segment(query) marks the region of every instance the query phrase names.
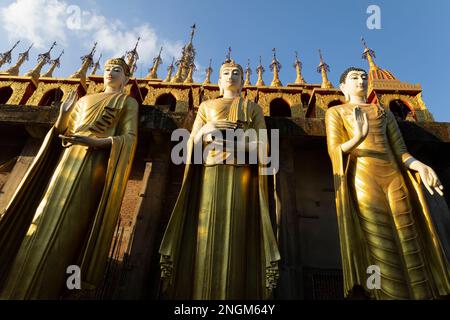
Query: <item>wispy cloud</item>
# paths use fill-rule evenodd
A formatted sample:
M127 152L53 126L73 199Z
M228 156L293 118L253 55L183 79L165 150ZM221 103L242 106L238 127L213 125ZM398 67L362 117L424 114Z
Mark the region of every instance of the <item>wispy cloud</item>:
M183 42L159 38L156 30L147 23L131 26L119 19L113 19L89 10L84 10L63 0L16 0L0 10L0 25L5 31L9 40L27 40L34 43L35 47L39 49L46 49L54 40L64 47L77 45L83 47L87 50L91 48L94 42L98 42L98 52L102 52L104 56L120 56L134 47L139 35L141 39L138 50L140 57L140 63L150 64L159 51L160 47L164 45L163 58L168 62L174 57L179 57Z

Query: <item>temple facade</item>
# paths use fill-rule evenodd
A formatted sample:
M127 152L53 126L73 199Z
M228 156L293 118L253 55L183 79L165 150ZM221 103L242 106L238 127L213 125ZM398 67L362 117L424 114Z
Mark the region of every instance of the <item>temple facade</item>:
M281 220L279 226L279 246L282 257L280 282L275 294L275 299L342 299L342 277L332 171L327 152L324 118L326 109L344 103L344 95L328 79L329 67L320 51L318 70L322 79L321 83L312 84L303 79L301 62L296 54L292 83L282 84L278 76L281 66L274 48L272 63L268 66L273 75L271 83L266 85L262 78L266 70L261 63L257 66L255 79L251 79L252 71L247 65L245 84L242 95L262 106L268 129L280 129L280 169L276 179L276 186L281 205ZM220 96L218 86L210 81L212 71L211 62L202 83L194 82L195 64L194 27L178 61L172 61L166 72L158 69L162 62L160 50L145 78L131 77L125 91L140 103L139 144L121 210L121 216L111 248L110 260L102 287L97 290L95 298L160 299L158 248L180 188L184 166L171 163L171 149L176 142L171 141L171 133L178 128L191 128L198 107L203 101ZM30 47L19 55L15 63L11 63L16 44L11 50L0 55L0 212L5 208L38 151L44 136L56 119L60 104L72 90L76 90L79 97L103 91L103 78L99 73L101 56L95 61L96 45L83 58L79 69L66 78L54 78L53 72L61 63L63 51L51 59L55 44L45 53L39 54L36 66L28 72L21 70L22 64L29 59ZM363 42L363 56L369 63L369 101L378 103L393 112L397 119L409 149L414 156L434 168L447 191L442 201L431 200L432 206L449 207L450 173L449 155L450 123L437 123L423 101L421 85L401 81L390 71L379 67L375 62L375 52ZM434 217L445 247L450 250L450 228L449 217ZM124 55L133 73L139 58L139 39L135 47ZM274 199L271 199L271 208L274 216Z

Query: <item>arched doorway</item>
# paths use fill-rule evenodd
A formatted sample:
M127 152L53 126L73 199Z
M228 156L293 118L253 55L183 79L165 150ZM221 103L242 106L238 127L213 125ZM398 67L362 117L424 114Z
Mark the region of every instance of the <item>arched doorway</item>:
M0 104L6 104L12 95L13 94L13 90L11 87L7 86L7 87L0 88Z
M401 100L397 99L396 100L392 100L389 104L389 108L390 110L394 115L397 120L405 120L407 119L411 121L416 121L416 117L415 114L411 108L405 103Z
M331 107L343 104L343 102L339 100L334 100L332 101L328 104L328 108L332 108Z
M305 111L307 109L309 105L309 101L311 96L308 94L302 94L301 97L302 104Z
M291 111L290 106L284 99L280 98L276 98L270 102L270 116L275 117L291 117Z
M38 105L41 106L53 106L60 103L64 94L62 90L58 88L54 88L56 89L52 89L45 93L40 102Z
M156 99L155 105L160 106L165 106L169 108L169 111L175 111L176 107L176 98L170 93L166 93L161 95Z

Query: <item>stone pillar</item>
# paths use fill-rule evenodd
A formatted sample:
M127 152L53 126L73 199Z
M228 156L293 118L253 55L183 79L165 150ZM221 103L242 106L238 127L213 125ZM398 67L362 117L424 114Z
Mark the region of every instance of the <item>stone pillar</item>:
M151 271L154 258L158 251L159 247L158 237L161 218L163 211L163 201L165 197L170 163L170 139L161 136L154 139L156 143L150 146L154 154L151 161L146 161L143 180L138 202L136 220L132 237L129 253L124 272L124 282L119 294L119 298L124 299L144 299L154 294L151 291L156 289L151 287L153 273Z
M22 150L20 155L17 160L15 165L2 189L0 191L0 213L5 209L15 192L25 174L31 165L40 148L43 140L31 137L30 137Z

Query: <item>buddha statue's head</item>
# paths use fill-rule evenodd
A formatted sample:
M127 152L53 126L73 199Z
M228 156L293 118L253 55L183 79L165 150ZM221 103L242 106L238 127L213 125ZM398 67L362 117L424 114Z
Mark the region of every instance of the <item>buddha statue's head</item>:
M234 62L234 60L227 60L220 68L218 84L220 89L220 93L222 96L225 90L236 92L239 95L242 89L244 82L244 74L242 66Z
M130 69L129 67L123 58L113 58L106 61L104 67L104 88L110 87L113 91L117 91L121 92L129 80L130 73Z
M363 69L354 67L350 67L343 72L340 78L340 90L345 94L346 101L350 101L350 96L354 96L365 97L367 96L368 82L368 77L367 72Z

